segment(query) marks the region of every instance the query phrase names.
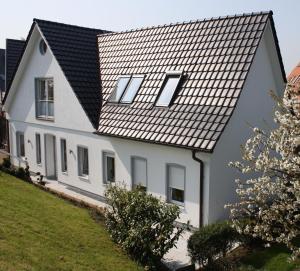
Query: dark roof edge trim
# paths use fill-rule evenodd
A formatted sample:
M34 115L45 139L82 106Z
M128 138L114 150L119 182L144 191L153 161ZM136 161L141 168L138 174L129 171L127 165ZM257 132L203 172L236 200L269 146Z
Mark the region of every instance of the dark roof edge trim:
M274 12L270 11L270 15L269 16L271 28L273 36L275 43L275 45L278 57L281 70L282 76L283 79L286 84L287 82L286 74L285 70L281 53L279 45L279 41L278 39L276 30L275 25L273 18L273 13Z
M208 153L212 153L213 151L213 149L210 150L192 147L185 146L181 145L167 143L154 141L150 140L135 138L122 136L105 133L97 131L96 131L92 133L101 136L103 136L112 137L125 140L133 141L137 141L142 142L147 144L151 144L160 145L171 147L184 149L189 150L195 150L201 152Z

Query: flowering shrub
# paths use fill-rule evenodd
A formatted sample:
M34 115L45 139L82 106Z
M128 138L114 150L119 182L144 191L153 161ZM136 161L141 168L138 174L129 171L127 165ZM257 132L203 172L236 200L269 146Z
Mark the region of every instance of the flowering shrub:
M134 259L154 269L161 259L175 244L179 238L183 230L174 225L175 220L179 217L180 211L179 207L171 204L164 203L157 198L149 194L138 188L128 191L123 187L113 186L109 186L106 192L108 207L105 214L107 228L115 242L120 244L122 248L127 251Z
M300 255L300 248L294 241L300 234L300 157L299 153L300 149L300 122L299 115L295 114L292 107L292 102L288 98L290 87L288 86L286 90L286 96L281 99L272 94L277 104L277 108L274 120L276 124L276 128L270 131L265 131L258 128L253 128L254 136L248 140L242 150L242 162L229 163L245 175L245 180L236 180L238 188L236 189L240 202L228 205L231 211L231 215L234 225L238 231L250 235L254 237L258 237L268 242L275 242L284 244L293 251L293 257ZM248 224L241 223L242 219L247 219ZM247 178L248 173L252 173L253 178Z

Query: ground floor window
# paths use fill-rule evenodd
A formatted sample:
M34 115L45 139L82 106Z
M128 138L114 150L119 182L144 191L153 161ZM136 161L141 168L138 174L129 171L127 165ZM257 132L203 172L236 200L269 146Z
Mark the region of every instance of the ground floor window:
M60 140L61 154L61 168L62 172L67 172L67 154L66 139L62 139Z
M179 205L184 205L185 193L185 167L178 165L172 164L168 164L167 166L167 170L168 196L168 201Z
M115 158L114 153L108 152L103 152L103 167L104 179L104 183L111 183L115 182Z
M24 133L22 132L16 132L16 136L17 148L17 156L20 157L25 157L25 146Z
M41 164L41 139L40 134L37 133L36 136L36 160L37 164Z
M89 173L89 166L88 151L88 147L78 146L78 151L77 149L78 155L78 175L82 177L88 177Z
M147 161L145 158L137 157L132 157L131 161L132 165L131 164L132 170L132 177L133 187L135 187L138 185L143 189L146 191L147 189Z

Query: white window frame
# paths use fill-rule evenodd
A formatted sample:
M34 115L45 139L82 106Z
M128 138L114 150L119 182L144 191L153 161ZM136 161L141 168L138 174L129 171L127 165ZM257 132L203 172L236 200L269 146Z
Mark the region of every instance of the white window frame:
M172 163L167 163L166 166L166 172L167 182L166 180L167 186L167 201L170 203L172 203L180 206L183 207L185 206L186 194L186 167L178 164ZM172 187L170 187L170 177L169 170L171 167L175 167L183 169L184 173L184 183L183 188L184 186L183 195L184 200L183 202L174 200L172 198Z
M132 188L135 188L138 184L135 183L135 178L134 174L135 174L134 164L134 160L141 160L145 162L146 164L146 174L145 172L146 178L146 182L145 191L149 190L148 189L148 162L146 158L138 156L131 156L131 172L132 184ZM144 187L143 185L142 187Z
M114 89L113 90L110 95L108 99L108 102L113 103L119 103L122 98L123 95L127 88L130 83L131 79L131 75L120 75L118 78L117 82ZM119 99L113 100L112 101L112 97L116 92L117 91L119 82L122 78L127 78L129 79L120 96Z
M41 137L40 133L36 133L35 135L36 151L36 163L39 165L41 165L42 161L41 148Z
M67 151L67 143L65 138L60 138L60 146L61 162L61 169L62 173L67 173L68 171L68 165L67 160L68 162L67 154L68 156ZM64 155L63 143L64 141L65 153Z
M25 148L25 139L24 132L20 131L17 131L16 134L16 145L17 157L21 158L25 158L26 153ZM21 152L21 140L20 136L22 135L23 136L23 140L24 152L22 156Z
M103 183L106 184L111 184L116 182L116 160L114 152L108 151L103 151L102 155L103 161L102 166L103 164ZM107 158L109 157L114 159L114 181L108 181L107 174Z
M36 109L36 118L39 119L45 120L54 121L54 79L52 78L36 78L35 81L36 81L35 85L36 85ZM46 99L42 100L40 97L41 83L43 81L45 81L45 87ZM49 100L49 94L47 81L52 81L53 87L53 100ZM38 105L41 103L46 103L46 114L44 115L42 115L39 111L40 106ZM49 104L53 103L53 116L51 115L49 115L49 110L48 112L49 106Z
M140 89L145 77L144 75L132 75L129 82L128 83L126 87L121 96L120 100L119 100L121 104L132 104L136 97L138 93L138 92ZM129 90L132 83L134 79L138 79L136 78L140 78L142 79L141 82L133 96L133 98L129 101L124 101L124 97L126 96L128 90Z
M77 145L77 152L78 168L78 176L82 178L88 179L89 177L89 154L88 147L81 145ZM83 173L83 165L80 164L84 162L83 159L84 158L80 156L80 149L86 149L87 151L87 157L88 161L87 159L88 165L87 163L88 170L88 174Z

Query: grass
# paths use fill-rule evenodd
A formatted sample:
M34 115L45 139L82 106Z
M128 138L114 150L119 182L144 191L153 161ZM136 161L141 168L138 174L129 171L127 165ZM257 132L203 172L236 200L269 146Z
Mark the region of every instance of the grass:
M246 270L256 271L257 270L270 271L291 271L300 268L300 261L290 262L289 259L290 255L291 255L289 250L283 246L279 245L274 245L271 247L262 249L254 251L241 258L242 267L239 270L243 271Z
M13 177L4 173L0 172L0 270L10 271L17 270L28 270L32 271L39 270L55 271L62 270L98 270L131 271L144 269L130 259L111 240L103 224L96 223L91 217L88 211L82 208L77 207L67 202Z

